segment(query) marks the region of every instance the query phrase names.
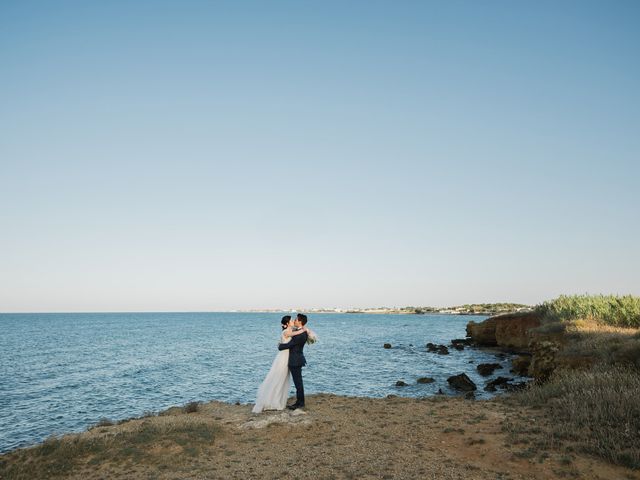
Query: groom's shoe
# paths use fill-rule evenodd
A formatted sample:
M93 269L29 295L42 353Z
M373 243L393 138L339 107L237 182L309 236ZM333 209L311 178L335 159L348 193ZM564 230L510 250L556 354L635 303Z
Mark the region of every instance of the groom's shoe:
M304 408L304 404L293 403L295 404L291 405L288 405L287 408L291 410L295 410L300 408Z

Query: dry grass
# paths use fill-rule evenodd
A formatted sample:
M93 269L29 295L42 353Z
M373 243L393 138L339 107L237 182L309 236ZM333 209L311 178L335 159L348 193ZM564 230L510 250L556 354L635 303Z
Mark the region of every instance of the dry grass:
M537 431L524 433L541 433L540 448L556 448L560 445L574 445L582 451L600 456L616 464L640 470L640 372L634 369L607 365L601 365L591 370L556 371L546 383L532 386L526 390L513 396L512 400L522 405L541 409L548 422L545 428L539 425L530 425L526 427L514 425L509 427L515 432L520 428L538 429ZM547 428L551 430L551 435L544 433Z
M569 340L561 353L564 356L592 356L600 363L611 365L622 365L640 368L640 333L639 329L617 327L603 324L594 320L584 319L578 319L566 324L566 335Z
M122 424L94 428L84 433L51 440L37 447L0 455L0 479L100 480L124 478L132 480L161 479L165 480L219 478L240 480L295 478L356 478L364 480L386 478L420 478L494 480L498 478L518 480L558 480L568 477L595 480L618 478L640 480L640 474L575 451L548 451L543 446L548 436L533 418L543 411L499 401L473 401L442 396L421 399L399 398L373 399L320 394L308 396L308 410L303 414L286 411L256 415L251 413L251 405L236 405L214 402L200 404L198 412L186 414L182 406L169 409L149 418L134 419ZM501 429L502 422L516 419L529 433L516 432L521 443L511 441L511 432ZM301 469L293 447L301 449L305 468Z
M63 478L78 468L84 466L95 466L107 464L142 464L159 471L169 466L165 463L169 455L172 463L181 463L200 454L202 449L212 444L220 428L207 419L194 419L191 415L183 417L174 416L154 419L153 421L141 419L114 426L96 426L85 435L70 435L59 438L52 437L39 445L32 448L18 450L0 458L0 477L21 480Z

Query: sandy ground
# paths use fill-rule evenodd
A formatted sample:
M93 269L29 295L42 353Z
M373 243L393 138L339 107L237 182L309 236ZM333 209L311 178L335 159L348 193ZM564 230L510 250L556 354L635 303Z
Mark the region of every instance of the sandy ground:
M72 460L74 466L61 474L51 474L49 478L92 479L359 479L549 479L564 478L587 479L640 479L640 473L614 466L595 458L563 449L553 450L535 447L545 429L530 437L504 427L511 424L534 425L543 421L534 411L526 411L502 401L476 401L447 397L366 399L321 394L308 397L305 411L268 412L256 415L251 413L251 405L233 405L217 402L200 405L198 412L187 414L177 407L160 416L135 420L119 425L95 428L83 434L65 437L65 441L87 441L109 437L115 446L124 432L132 432L143 427L165 425L169 432L178 426L188 432L189 425L214 431L213 438L198 442L198 450L190 449L189 441L171 441L171 434L161 438L150 438L140 446L144 453L98 461L89 454ZM0 470L0 478L8 478L6 466L16 462L17 452L0 457L5 468ZM27 462L41 461L35 454Z

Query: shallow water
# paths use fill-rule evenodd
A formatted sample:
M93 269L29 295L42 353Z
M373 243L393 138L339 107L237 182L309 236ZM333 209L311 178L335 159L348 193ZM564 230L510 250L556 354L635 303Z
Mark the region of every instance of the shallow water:
M51 435L83 430L103 417L118 420L194 401L218 400L245 403L253 401L257 387L268 370L277 350L280 314L262 313L83 313L79 314L0 314L0 452L35 443ZM446 381L447 376L465 372L479 385L478 397L490 396L481 389L486 380L476 372L476 364L497 361L491 352L466 348L463 352L450 349L451 355L439 355L425 351L426 342L449 344L451 338L464 338L466 323L471 320L479 321L487 317L427 315L315 314L309 317L309 326L318 333L321 341L304 349L309 366L303 370L306 394L324 392L354 396L381 397L391 394L406 396L434 395L440 388L451 394ZM416 379L422 376L435 377L435 384L417 385ZM399 388L395 386L396 380L404 380L410 386ZM500 361L506 367L495 374L507 374L507 361ZM384 342L392 343L394 349L383 349Z

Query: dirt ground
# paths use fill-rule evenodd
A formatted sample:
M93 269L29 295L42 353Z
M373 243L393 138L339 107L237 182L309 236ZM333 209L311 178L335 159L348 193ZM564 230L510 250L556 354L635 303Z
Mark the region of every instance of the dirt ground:
M197 412L186 413L180 408L174 408L160 415L133 420L119 425L99 427L78 435L68 435L43 452L43 446L17 451L0 457L0 478L59 478L83 480L106 479L418 479L563 479L640 480L640 472L611 465L602 460L577 452L570 447L550 449L544 440L545 428L515 428L514 425L534 426L545 422L534 410L528 411L500 400L476 401L448 397L367 399L320 394L308 397L305 410L251 414L251 405L233 405L215 402L200 405Z

